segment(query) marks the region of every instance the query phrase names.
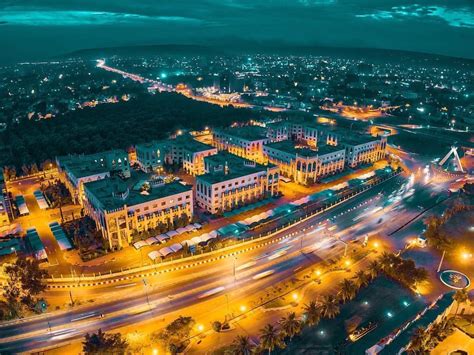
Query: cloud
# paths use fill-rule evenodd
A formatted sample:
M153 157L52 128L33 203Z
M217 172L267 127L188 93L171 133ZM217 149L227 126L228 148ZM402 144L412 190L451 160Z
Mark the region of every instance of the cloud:
M380 10L370 13L360 14L354 15L359 18L367 18L381 21L382 20L401 20L409 18L415 18L437 20L443 21L451 26L456 27L474 28L474 10L466 7L460 8L449 8L441 6L422 6L415 4L416 5L402 6L395 6L388 10Z
M0 12L0 22L15 25L38 26L62 26L95 25L122 24L132 24L156 22L173 22L193 25L202 25L207 23L199 19L179 16L152 16L140 14L96 11L48 10L28 10L24 11L16 10L8 10Z
M305 6L314 6L327 5L331 5L336 3L338 1L334 0L298 0L299 3Z

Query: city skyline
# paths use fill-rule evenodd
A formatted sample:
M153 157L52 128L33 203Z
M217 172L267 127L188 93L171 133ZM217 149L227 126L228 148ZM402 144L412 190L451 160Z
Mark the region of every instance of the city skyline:
M27 60L46 59L69 52L85 48L163 44L190 44L215 45L226 47L277 43L281 46L319 46L396 49L433 53L457 57L474 58L474 46L465 45L474 40L474 8L472 2L465 0L450 1L424 0L416 2L385 0L370 5L358 0L345 0L253 1L239 0L191 2L181 1L172 3L141 1L104 1L95 3L79 0L67 3L49 0L45 1L8 1L0 6L0 45L5 49L0 62L7 63Z

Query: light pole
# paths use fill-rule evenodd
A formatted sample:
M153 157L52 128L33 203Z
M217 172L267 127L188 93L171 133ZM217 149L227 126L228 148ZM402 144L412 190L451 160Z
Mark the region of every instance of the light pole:
M151 311L151 308L148 295L147 290L147 285L145 277L142 281L143 281L144 286L144 290L146 297L147 303Z
M237 259L234 255L233 257L233 271L234 285L236 281L236 261Z
M440 272L442 264L443 263L446 251L444 249L442 255L437 271L438 272Z

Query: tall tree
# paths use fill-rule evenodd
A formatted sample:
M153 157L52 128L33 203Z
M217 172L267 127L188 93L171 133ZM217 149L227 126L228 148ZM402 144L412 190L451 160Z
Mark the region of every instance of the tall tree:
M306 317L306 322L309 326L313 326L318 324L321 316L319 308L317 306L315 301L311 301L310 303L304 306L304 310Z
M321 315L325 318L331 319L336 317L340 312L339 302L338 302L337 298L333 295L328 295L324 297L323 298L320 309L321 309Z
M346 279L345 279L339 283L340 289L339 294L343 302L346 302L353 299L356 295L357 293L358 287L353 281Z
M128 343L122 338L121 334L117 333L113 334L107 334L103 332L100 328L97 333L87 334L85 335L85 339L83 343L83 350L84 354L113 354L120 355L125 354L128 347Z
M373 279L377 277L380 271L380 267L379 263L375 260L374 260L370 262L368 266L368 275L369 275L371 279Z
M260 338L260 342L263 349L267 350L269 355L275 348L280 347L284 347L284 344L277 328L270 324L268 324L259 332L261 333Z
M469 299L469 297L466 289L462 289L456 291L453 297L457 304L455 314L455 316L457 316L460 304L463 303L467 302Z
M290 338L290 340L301 331L301 322L298 320L295 312L290 312L287 316L282 318L279 322L280 325L284 335Z
M370 277L367 273L362 270L358 270L355 275L356 281L359 287L366 287L369 283Z
M250 355L255 347L254 346L250 341L249 337L247 336L238 335L233 341L231 346L232 350L232 354L239 355Z
M428 353L426 347L427 339L426 328L424 327L419 327L414 330L410 343L409 350L408 348L408 353L416 355L421 354L426 354Z
M44 279L48 276L48 272L39 268L39 262L36 260L31 260L24 257L19 257L14 264L7 265L4 270L7 277L7 282L4 288L4 296L14 307L19 305L20 303L32 309L37 301L35 297L46 289Z

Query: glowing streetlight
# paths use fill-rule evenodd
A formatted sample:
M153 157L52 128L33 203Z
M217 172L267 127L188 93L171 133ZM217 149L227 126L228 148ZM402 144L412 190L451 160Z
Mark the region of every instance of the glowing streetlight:
M374 248L377 248L375 249L379 248L380 245L379 242L374 242L373 244Z
M247 309L248 308L244 305L241 305L240 308L240 310L242 313L246 311Z
M153 355L158 355L159 352L158 349L154 348L152 351Z
M473 254L472 256L472 253L466 252L462 252L461 256L463 260L467 260L471 258L472 258Z
M293 300L296 300L294 301L298 300L298 294L297 293L293 293L292 296Z
M204 330L204 326L202 324L198 324L197 326L197 330L200 332L202 332Z
M351 265L351 264L350 260L346 259L345 262L344 262L347 267Z
M320 270L316 270L315 272L317 276L321 276L321 271Z

